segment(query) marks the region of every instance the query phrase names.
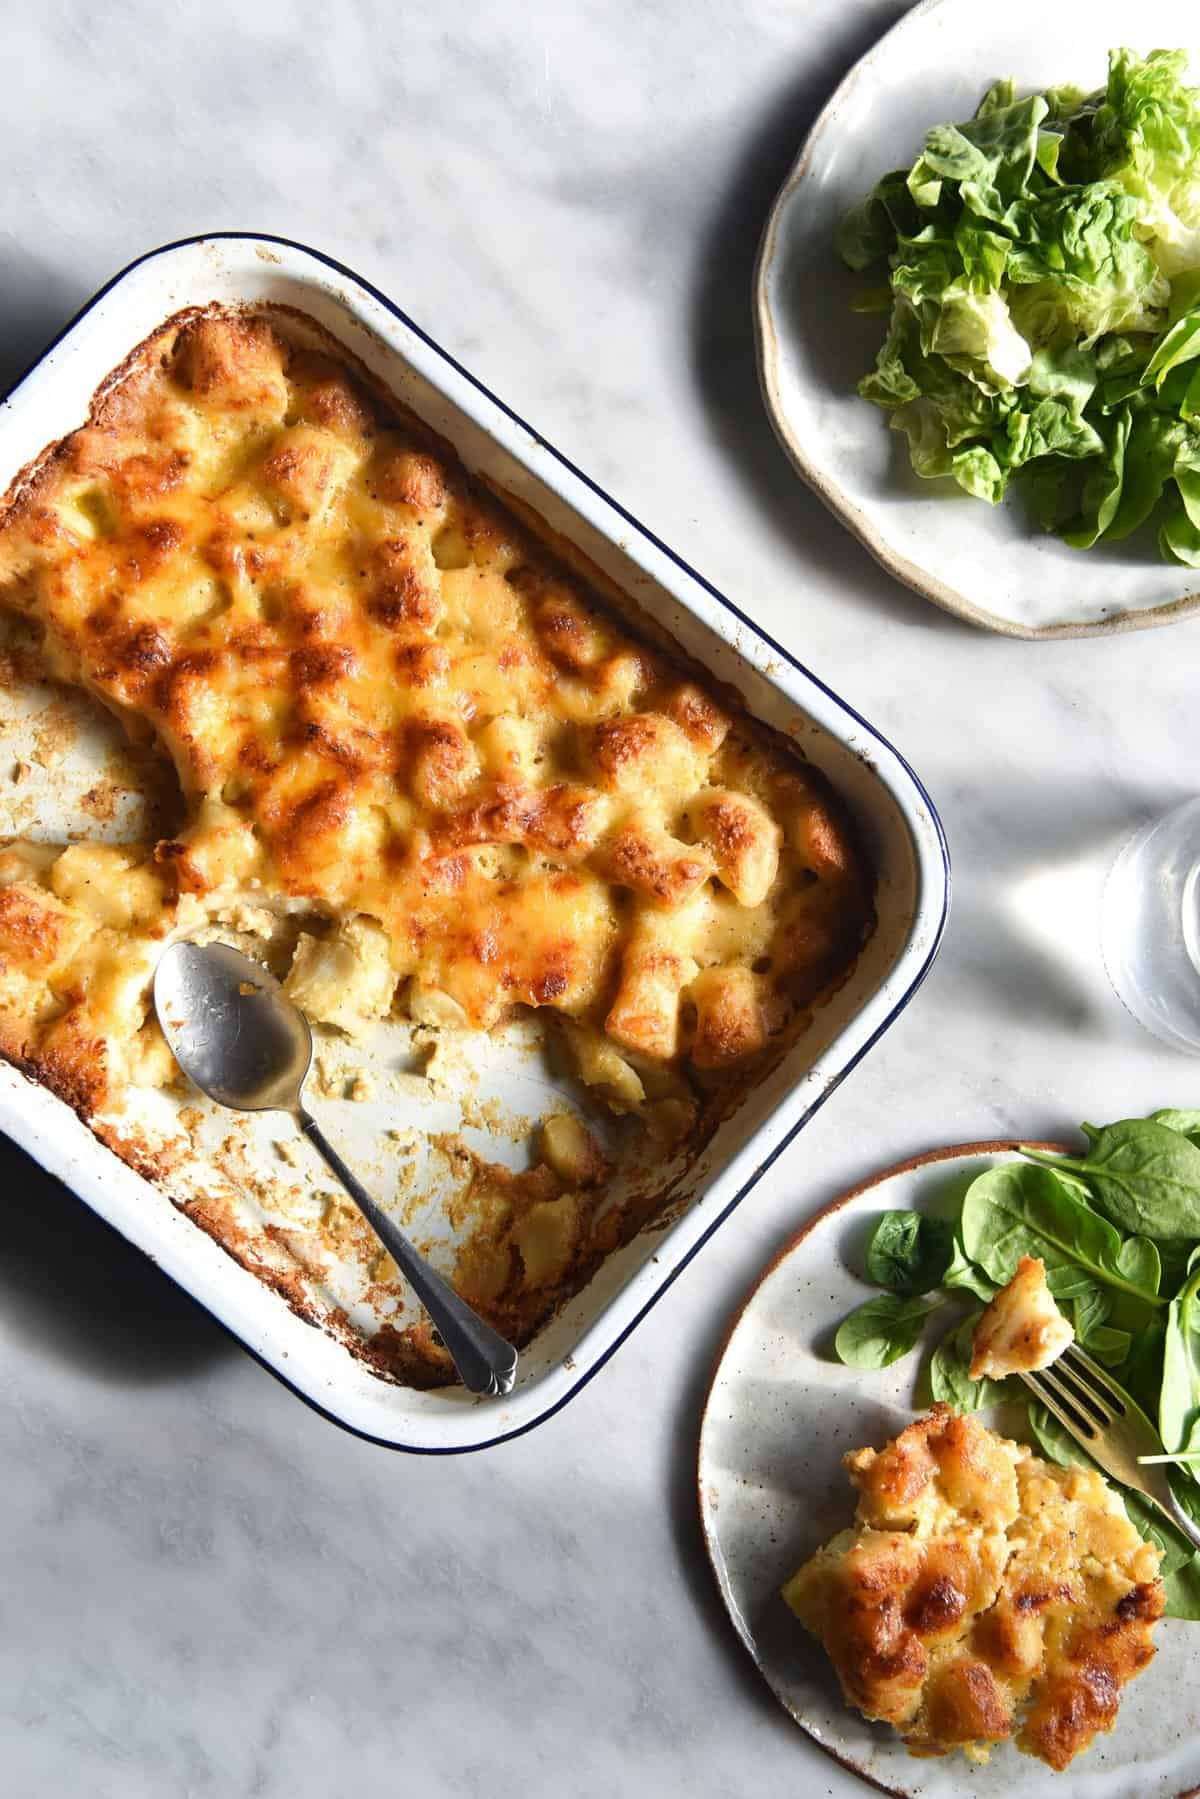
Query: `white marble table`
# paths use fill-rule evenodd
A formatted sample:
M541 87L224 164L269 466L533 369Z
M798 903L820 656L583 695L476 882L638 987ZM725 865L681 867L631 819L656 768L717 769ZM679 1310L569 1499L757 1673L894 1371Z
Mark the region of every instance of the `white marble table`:
M395 1457L342 1435L300 1405L78 1205L8 1151L0 1290L0 1783L12 1799L320 1796L395 1789L499 1799L511 1794L711 1796L862 1791L814 1752L760 1686L720 1614L697 1537L692 1479L697 1406L723 1320L763 1260L807 1210L871 1168L936 1143L1014 1132L1050 1136L1079 1119L1198 1101L1200 1066L1156 1049L1108 993L1094 942L1098 878L1123 832L1193 788L1196 622L1111 642L1022 644L976 634L894 586L794 480L772 439L755 390L748 303L751 259L764 210L810 118L840 72L901 9L896 0L441 1L437 6L212 0L204 7L41 0L5 7L4 205L0 230L0 374L22 367L99 283L148 246L205 228L255 228L301 238L343 259L387 290L489 384L888 733L915 763L942 809L956 865L956 902L945 950L923 994L595 1383L537 1434L473 1459Z

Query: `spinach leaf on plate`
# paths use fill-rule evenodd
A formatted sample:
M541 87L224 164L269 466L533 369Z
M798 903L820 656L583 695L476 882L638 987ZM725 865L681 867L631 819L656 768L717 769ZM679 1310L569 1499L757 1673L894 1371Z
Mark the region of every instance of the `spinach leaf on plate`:
M1068 1299L1060 1301L1074 1328L1076 1342L1098 1361L1109 1367L1118 1368L1128 1356L1132 1340L1130 1332L1111 1323L1112 1307L1108 1293L1094 1282L1087 1281Z
M1130 1517L1141 1533L1164 1549L1162 1576L1166 1597L1166 1615L1182 1619L1200 1620L1200 1553L1147 1502L1141 1500L1139 1495L1131 1495L1127 1501ZM1172 1480L1172 1486L1177 1500L1195 1522L1200 1523L1200 1487L1180 1480Z
M1191 1138L1200 1135L1200 1110L1164 1108L1151 1114L1151 1121Z
M1026 1147L1021 1152L1032 1161L1051 1169L1061 1168L1087 1179L1098 1210L1121 1229L1154 1239L1200 1239L1200 1150L1186 1135L1153 1120L1122 1120L1099 1129L1086 1124L1082 1127L1090 1145L1085 1157L1058 1157Z
M1157 1305L1165 1303L1157 1295L1158 1258L1152 1247L1131 1249L1108 1220L1091 1211L1047 1168L1028 1163L1002 1164L978 1176L969 1187L963 1204L962 1235L965 1253L1001 1286L1011 1280L1023 1255L1041 1257L1049 1272L1064 1268L1082 1270L1094 1280Z
M962 1245L960 1236L955 1234L952 1258L942 1275L940 1284L945 1289L952 1291L966 1291L986 1303L999 1291L997 1284L970 1260Z
M1112 1369L1119 1369L1124 1363L1129 1353L1131 1342L1130 1333L1109 1325L1101 1325L1086 1335L1076 1334L1081 1347L1098 1362Z
M1130 1350L1119 1370L1119 1382L1133 1397L1151 1419L1157 1419L1161 1384L1163 1344L1166 1324L1166 1310L1162 1308L1152 1312L1149 1308L1121 1298L1114 1311L1114 1321L1131 1332Z
M955 1244L953 1226L946 1221L909 1209L894 1209L882 1213L877 1220L867 1247L865 1261L866 1276L872 1283L904 1297L920 1295L941 1284L954 1255Z
M865 1369L881 1369L911 1352L918 1342L926 1317L941 1304L941 1300L885 1294L865 1302L843 1320L836 1333L834 1345L837 1356L845 1365Z
M1163 1355L1162 1380L1158 1411L1159 1431L1166 1451L1189 1451L1200 1446L1200 1274L1199 1270L1192 1275L1172 1302L1168 1313ZM1200 1482L1200 1468L1189 1464L1188 1473Z
M959 1412L972 1412L1001 1403L1008 1395L1008 1385L988 1378L973 1380L969 1372L973 1351L974 1334L982 1314L982 1308L978 1308L944 1336L933 1352L930 1365L930 1384L934 1400L946 1402Z

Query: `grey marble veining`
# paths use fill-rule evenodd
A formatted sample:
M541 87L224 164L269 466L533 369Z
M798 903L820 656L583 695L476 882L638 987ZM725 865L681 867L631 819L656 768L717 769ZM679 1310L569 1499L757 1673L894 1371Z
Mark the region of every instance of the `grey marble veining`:
M0 1270L0 1787L15 1799L207 1799L211 1794L296 1799L390 1788L485 1799L517 1794L712 1796L851 1790L774 1707L723 1622L698 1544L692 1483L697 1407L723 1321L763 1261L811 1207L875 1167L934 1144L1011 1132L1049 1136L1080 1118L1197 1101L1200 1069L1144 1039L1107 991L1094 939L1098 883L1122 834L1194 787L1196 622L1107 642L1020 644L978 634L897 588L793 479L756 396L749 312L750 262L766 206L816 108L849 62L902 10L895 0L678 0L405 4L73 4L4 7L7 70L0 267L0 375L23 367L99 283L148 246L201 229L254 228L301 238L358 268L898 743L939 801L955 858L956 902L945 950L922 995L591 1387L536 1434L475 1459L403 1459L349 1439L303 1408L72 1200L7 1151Z

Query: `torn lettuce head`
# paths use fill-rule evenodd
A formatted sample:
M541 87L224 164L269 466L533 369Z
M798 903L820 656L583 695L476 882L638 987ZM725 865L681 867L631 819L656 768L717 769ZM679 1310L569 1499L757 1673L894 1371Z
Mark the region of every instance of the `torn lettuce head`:
M1079 547L1136 529L1166 496L1158 542L1165 557L1196 564L1200 549L1200 93L1185 84L1185 52L1114 50L1106 88L1090 95L1066 86L1019 98L1010 82L996 82L968 123L933 127L912 169L889 172L842 220L837 248L852 270L887 264L892 318L874 370L859 383L862 395L884 409L907 438L913 467L922 477L949 476L976 497L1000 501L1014 472L1026 468L1041 521Z

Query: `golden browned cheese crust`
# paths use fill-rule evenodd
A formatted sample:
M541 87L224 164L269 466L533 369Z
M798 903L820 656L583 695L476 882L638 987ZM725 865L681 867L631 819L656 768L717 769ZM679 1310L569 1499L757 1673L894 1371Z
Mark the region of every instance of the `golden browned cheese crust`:
M160 943L249 903L280 922L289 988L316 1021L347 1032L393 1011L445 1026L492 1028L518 1007L549 1009L562 1024L579 1073L611 1107L638 1112L668 1141L696 1128L718 1082L738 1079L848 969L872 924L871 882L847 821L823 780L684 669L640 640L590 585L469 478L451 454L285 315L209 309L166 325L9 502L0 523L0 604L37 626L51 673L81 686L171 757L183 796L177 829L141 852L79 844L57 858L27 843L0 848L0 1047L88 1114L119 1099L124 1083L171 1079L172 1069L149 1010L149 979Z
M783 1596L801 1621L821 1639L835 1666L848 1701L868 1717L891 1724L916 1754L944 1754L958 1747L982 1761L992 1745L1014 1736L1019 1747L1059 1771L1115 1722L1122 1689L1153 1657L1152 1629L1164 1609L1159 1550L1139 1537L1117 1497L1096 1472L1049 1466L1024 1448L939 1405L877 1453L865 1448L844 1458L859 1495L856 1525L831 1541L790 1579Z

